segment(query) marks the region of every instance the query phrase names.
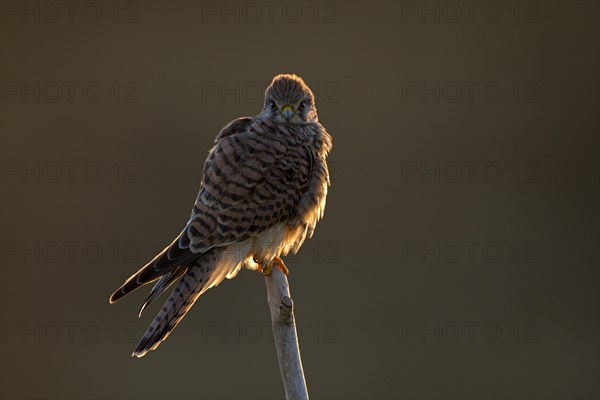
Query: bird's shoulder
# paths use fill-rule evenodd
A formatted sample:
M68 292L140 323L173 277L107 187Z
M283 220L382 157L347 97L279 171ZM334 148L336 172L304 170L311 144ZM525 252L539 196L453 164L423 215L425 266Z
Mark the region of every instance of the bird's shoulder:
M251 117L241 117L232 121L222 128L215 138L215 143L217 143L224 138L234 134L243 132L247 131L248 127L253 123L255 119Z
M228 137L235 135L239 137L244 136L262 136L264 135L275 138L284 136L287 142L293 143L314 144L318 146L330 147L330 137L323 126L317 122L301 125L295 125L281 124L267 118L262 118L258 116L252 117L241 117L232 121L222 128L215 138L215 144Z

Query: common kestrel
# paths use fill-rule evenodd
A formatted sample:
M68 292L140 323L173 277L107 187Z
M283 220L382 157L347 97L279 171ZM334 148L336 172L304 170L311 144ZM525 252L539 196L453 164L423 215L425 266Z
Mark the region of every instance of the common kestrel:
M224 278L233 279L243 266L268 275L274 265L287 273L287 269L279 256L297 252L307 236L311 237L317 223L323 216L329 182L326 158L332 146L332 139L318 120L313 93L299 76L284 74L275 77L266 91L264 106L259 115L235 119L219 132L205 162L200 189L188 223L178 237L151 261L128 279L110 298L111 304L145 284L157 281L140 310L140 314L174 282L179 282L133 352L134 356L140 357L157 348L181 320L201 294L222 282Z

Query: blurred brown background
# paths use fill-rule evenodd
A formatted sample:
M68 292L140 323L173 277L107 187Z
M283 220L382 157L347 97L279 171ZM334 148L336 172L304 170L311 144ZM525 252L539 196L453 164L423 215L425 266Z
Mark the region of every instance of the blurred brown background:
M233 118L259 112L264 88L277 72L300 74L317 93L319 117L335 139L331 162L333 182L324 219L298 256L287 259L309 391L314 398L598 398L598 231L599 5L592 1L446 3L401 1L287 2L150 1L61 3L5 1L1 3L1 230L1 398L104 399L278 398L283 395L274 346L270 341L264 279L247 271L205 294L161 348L140 360L128 357L159 306L140 319L135 315L147 292L141 291L110 307L107 297L123 280L170 242L185 224L198 188L202 164L218 130Z

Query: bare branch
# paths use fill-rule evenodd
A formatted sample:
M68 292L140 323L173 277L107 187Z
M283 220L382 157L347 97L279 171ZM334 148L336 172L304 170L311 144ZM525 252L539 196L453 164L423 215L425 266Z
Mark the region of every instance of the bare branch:
M271 314L272 325L281 375L285 390L286 399L308 399L308 393L304 376L298 342L293 309L294 305L290 295L289 287L287 278L285 274L275 267L269 276L265 276L265 280L267 287L268 302Z

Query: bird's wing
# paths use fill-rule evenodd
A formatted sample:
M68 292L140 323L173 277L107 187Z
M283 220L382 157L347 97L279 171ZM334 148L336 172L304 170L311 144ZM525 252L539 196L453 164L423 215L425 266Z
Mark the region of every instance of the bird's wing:
M200 255L212 248L225 246L242 241L279 223L287 222L294 217L301 197L308 185L312 159L311 150L286 128L250 118L240 118L227 125L217 136L215 145L209 154L204 167L201 187L188 224L177 238L151 261L133 275L111 295L110 301L115 302L134 290L148 283L161 279L156 285L142 310L179 278Z
M219 140L211 151L205 164L201 188L194 206L191 218L187 227L187 235L191 251L202 253L214 247L220 247L239 242L256 235L277 224L287 222L295 218L300 199L307 189L311 170L312 154L310 148L291 132L289 127L274 125L258 120L245 125L244 130L225 135Z

